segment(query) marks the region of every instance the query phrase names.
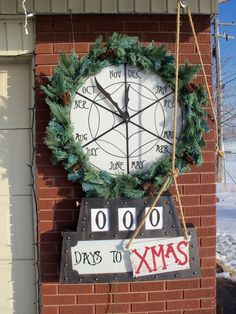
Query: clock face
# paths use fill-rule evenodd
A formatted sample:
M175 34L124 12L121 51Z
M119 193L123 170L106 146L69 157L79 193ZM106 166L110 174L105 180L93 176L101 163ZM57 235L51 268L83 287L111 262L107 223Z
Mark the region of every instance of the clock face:
M103 69L99 74L89 77L77 92L71 108L71 120L74 130L73 134L76 141L80 142L84 150L88 155L91 164L99 170L105 170L112 174L123 173L127 174L136 171L147 171L150 167L152 163L171 153L173 144L174 93L161 77L154 73L149 73L134 66L123 64L118 66L109 66ZM182 111L179 105L177 113L177 137L179 136L182 128Z

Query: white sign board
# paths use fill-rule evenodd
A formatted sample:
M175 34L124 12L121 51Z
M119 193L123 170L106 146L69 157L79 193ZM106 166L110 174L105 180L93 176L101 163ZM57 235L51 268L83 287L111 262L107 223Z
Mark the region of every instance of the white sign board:
M130 256L133 272L133 276L136 277L163 273L188 269L190 268L189 261L189 241L186 241L184 237L176 237L178 238L146 239L149 241L142 242L137 241L132 244L132 248L130 251L131 255Z
M129 251L125 250L125 248L129 241L120 239L114 240L104 240L82 241L78 241L76 245L71 248L72 265L72 269L76 271L80 274L93 274L116 273L122 273L133 272L133 276L136 277L157 274L167 272L189 269L189 242L183 237L178 237L174 238L155 238L137 239L133 241Z

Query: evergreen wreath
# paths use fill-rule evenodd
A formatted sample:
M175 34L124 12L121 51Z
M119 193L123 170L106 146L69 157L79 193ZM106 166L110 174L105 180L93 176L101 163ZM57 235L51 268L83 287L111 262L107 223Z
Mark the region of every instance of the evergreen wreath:
M75 53L67 54L60 54L59 62L47 86L40 86L46 97L46 101L51 111L51 119L46 131L45 143L52 151L52 163L56 164L60 162L68 172L68 180L82 184L82 188L87 197L116 198L120 197L131 198L141 198L148 195L155 195L165 181L171 167L172 156L166 156L152 165L148 172L139 172L132 174L120 174L113 176L105 171L100 171L91 166L89 160L80 143L75 141L73 134L73 129L70 119L71 104L75 96L76 92L89 76L96 75L105 67L109 65L117 65L125 63L136 66L143 70L157 73L174 91L175 87L175 65L174 58L163 45L156 46L152 43L146 46L141 45L136 38L114 33L104 45L102 37L98 38L92 46L89 54L79 59ZM179 100L185 113L185 124L176 148L176 166L181 174L187 171L189 164L201 165L202 159L201 149L204 145L203 135L208 129L206 118L207 114L202 105L207 103L206 94L204 87L193 83L192 80L200 67L186 63L179 68Z

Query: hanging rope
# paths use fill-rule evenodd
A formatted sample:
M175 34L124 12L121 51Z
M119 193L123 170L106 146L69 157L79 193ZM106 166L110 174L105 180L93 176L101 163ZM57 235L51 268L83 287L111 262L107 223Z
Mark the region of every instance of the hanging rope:
M130 245L137 235L145 222L147 218L152 211L156 205L162 194L166 189L172 179L173 179L180 211L185 237L187 241L189 238L184 216L179 190L177 182L177 177L179 173L179 170L175 168L176 154L176 141L177 119L178 96L179 86L179 79L178 81L179 73L179 54L180 32L180 13L181 1L179 0L177 2L177 20L176 43L176 67L175 86L174 109L173 134L173 140L172 163L172 170L168 175L162 187L156 197L152 205L147 212L142 218L127 245L126 248L129 249ZM185 2L183 7L187 7L188 16L194 38L195 43L203 74L206 87L211 108L213 116L213 120L215 125L216 134L218 130L218 125L214 109L214 107L206 74L198 41L189 6ZM223 152L219 150L218 145L218 138L216 146L217 148L217 153L221 156L223 156Z
M175 85L174 109L173 132L173 140L172 163L172 169L169 173L163 185L159 191L154 201L151 206L147 212L142 218L127 245L125 246L128 250L132 242L136 237L146 220L156 205L162 194L166 189L172 179L173 179L179 205L180 209L181 217L184 228L185 239L188 240L188 232L186 226L184 215L178 187L176 179L179 173L179 170L175 168L176 154L176 144L177 122L178 95L179 87L178 81L179 73L179 52L180 30L180 7L181 5L179 0L178 0L177 7L177 21L176 44L176 62Z
M195 44L197 49L198 56L200 61L201 67L203 74L206 87L211 108L213 116L212 118L215 125L216 134L218 134L218 126L217 119L215 114L214 105L212 99L208 82L204 66L200 49L196 33L194 25L192 18L191 12L189 7L187 4L187 9L189 20L191 27L192 32L194 37ZM224 154L223 152L219 150L218 143L218 137L216 137L216 150L220 157L221 155L221 158Z

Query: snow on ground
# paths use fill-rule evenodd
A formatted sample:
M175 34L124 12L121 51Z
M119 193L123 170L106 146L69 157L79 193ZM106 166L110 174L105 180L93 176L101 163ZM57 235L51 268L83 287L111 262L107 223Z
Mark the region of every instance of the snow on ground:
M217 186L217 195L218 199L217 206L217 260L221 267L225 270L223 273L217 274L217 277L222 277L230 279L236 282L236 184L232 181L236 181L236 142L234 138L234 141L230 140L225 142L225 151L231 153L226 153L225 158L225 167L227 171L224 183Z
M217 259L220 265L227 272L218 274L219 277L223 277L230 278L236 282L236 193L221 193L223 194L218 194L218 198L220 195L219 201L217 204Z

